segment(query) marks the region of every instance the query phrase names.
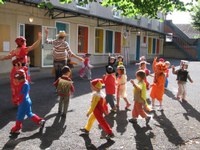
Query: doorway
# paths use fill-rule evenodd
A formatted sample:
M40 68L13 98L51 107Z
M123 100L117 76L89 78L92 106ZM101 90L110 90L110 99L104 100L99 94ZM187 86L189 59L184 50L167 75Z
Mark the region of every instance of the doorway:
M27 41L27 46L30 46L31 45L37 40L38 32L41 32L42 29L41 26L37 25L33 25L25 24L25 37ZM28 56L30 57L30 63L31 61L30 67L41 67L41 46L38 46L37 48L30 52L29 52Z
M140 36L137 36L136 43L136 60L139 61L140 55Z

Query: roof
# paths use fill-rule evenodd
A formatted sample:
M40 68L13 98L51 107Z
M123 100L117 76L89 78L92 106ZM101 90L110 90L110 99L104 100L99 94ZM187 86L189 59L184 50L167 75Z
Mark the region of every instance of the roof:
M191 24L175 24L181 31L191 39L195 39L199 38L200 34L200 31L196 30Z
M124 25L132 27L138 29L155 33L162 35L166 35L166 33L159 31L143 27L137 25L124 22L123 22L119 20L110 19L103 17L102 17L95 15L84 13L85 12L76 11L65 8L57 6L53 6L55 7L50 11L52 12L54 12L52 13L57 12L61 14L64 14L64 17L66 13L74 15L81 17L81 16L84 17L88 17L92 19L102 20L106 21L110 21L116 24L120 25ZM37 7L37 5L41 2L43 1L41 0L27 0L21 1L9 0L8 2L21 4L23 5L27 5L35 7ZM55 17L54 19L56 19Z

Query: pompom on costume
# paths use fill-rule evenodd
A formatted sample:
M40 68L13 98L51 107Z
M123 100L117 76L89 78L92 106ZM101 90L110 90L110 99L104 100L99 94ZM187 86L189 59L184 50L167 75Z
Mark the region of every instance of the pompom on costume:
M108 109L107 104L106 102L104 93L100 92L96 92L101 90L103 85L103 80L101 79L95 79L91 81L91 85L94 89L98 90L97 91L93 93L92 98L91 105L88 111L87 116L89 116L89 118L87 124L83 130L87 131L88 132L90 131L95 120L97 120L99 124L108 136L109 135L113 135L112 129L110 128L109 124L108 124L103 116L103 114L108 114Z
M153 66L154 76L155 74L154 81L152 87L151 93L150 94L151 98L155 100L156 98L161 104L162 102L164 93L165 79L166 81L165 77L165 73L167 69L167 68L164 62L157 62L157 59L155 58L153 64L152 68Z
M18 112L17 113L16 122L15 126L13 126L11 130L11 134L18 133L19 131L22 127L22 122L24 119L25 115L27 115L29 119L30 117L31 119L31 120L42 127L44 126L45 120L44 120L35 114L32 113L32 111L31 107L32 103L29 94L30 90L30 86L26 79L26 75L24 71L25 70L19 69L21 70L16 71L15 76L14 75L15 80L18 80L18 84L20 91L18 94L19 100ZM22 81L19 82L19 80L24 80L24 81L20 82Z

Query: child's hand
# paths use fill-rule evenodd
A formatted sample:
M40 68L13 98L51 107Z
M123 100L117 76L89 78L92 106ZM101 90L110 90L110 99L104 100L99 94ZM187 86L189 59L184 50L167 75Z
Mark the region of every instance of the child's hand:
M134 86L135 83L133 79L131 79L130 81Z

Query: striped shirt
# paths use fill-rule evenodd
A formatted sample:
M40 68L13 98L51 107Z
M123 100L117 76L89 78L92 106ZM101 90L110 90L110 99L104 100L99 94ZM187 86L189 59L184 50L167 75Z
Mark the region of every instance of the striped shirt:
M46 40L47 45L48 44L52 44L53 46L53 57L55 61L61 61L65 60L73 55L73 53L70 48L69 44L65 41L64 41L57 39L55 40Z

